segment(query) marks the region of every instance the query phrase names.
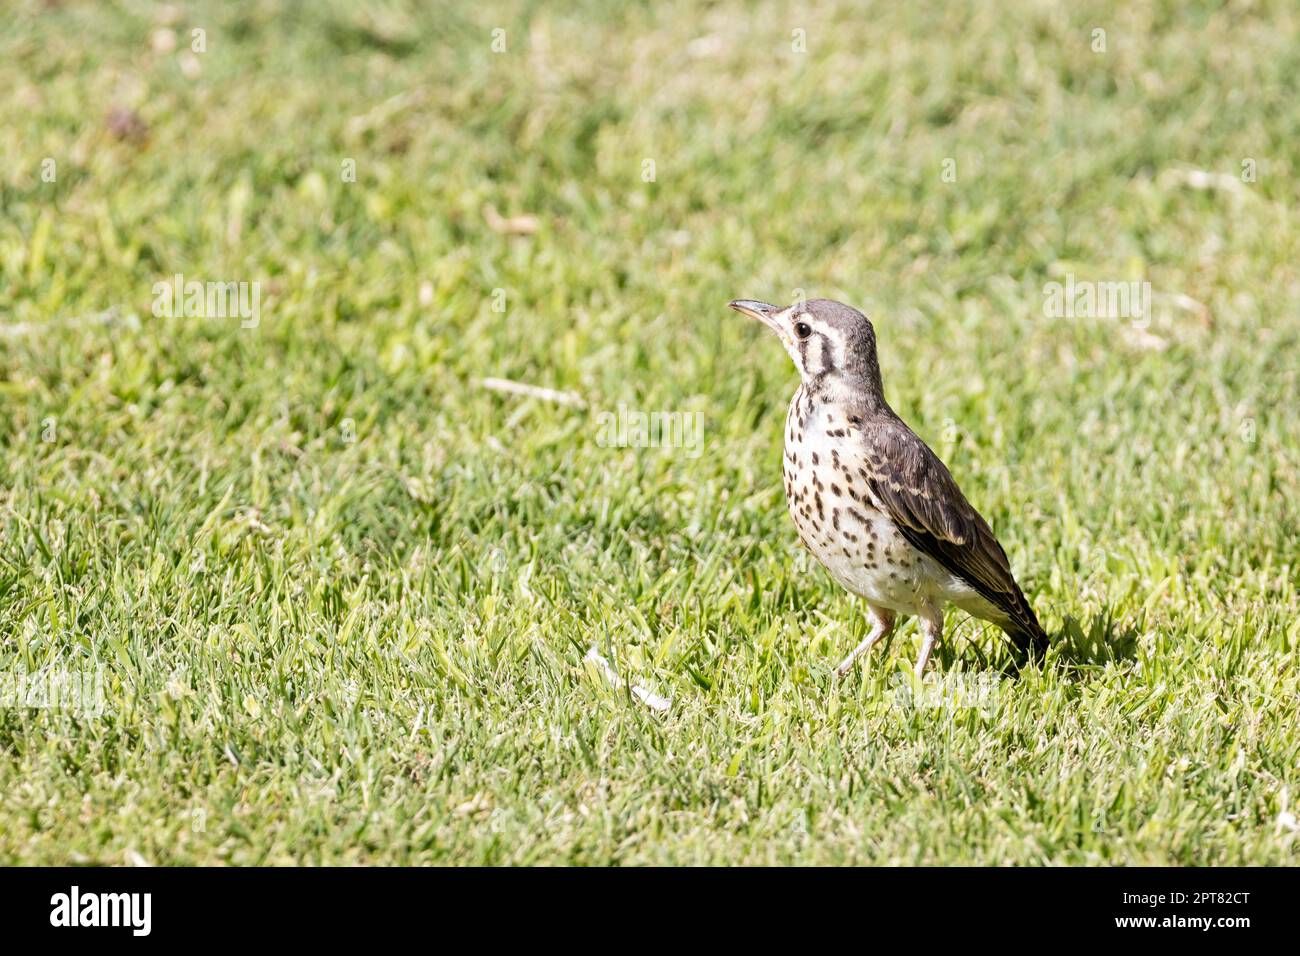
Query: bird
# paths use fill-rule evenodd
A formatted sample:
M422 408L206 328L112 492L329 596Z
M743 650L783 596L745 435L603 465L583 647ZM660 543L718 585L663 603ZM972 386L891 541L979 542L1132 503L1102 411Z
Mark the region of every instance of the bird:
M788 509L801 542L839 585L865 600L873 624L867 636L836 666L835 675L842 678L860 656L891 635L901 616L917 616L924 636L913 673L921 680L932 652L942 638L946 608L949 604L1002 628L1018 651L1038 656L1050 642L1012 573L1007 556L988 523L969 502L942 461L887 403L881 377L874 326L864 313L830 299L806 300L782 307L755 300L734 299L728 307L760 322L777 335L799 372L801 382L790 403L785 422L783 477Z

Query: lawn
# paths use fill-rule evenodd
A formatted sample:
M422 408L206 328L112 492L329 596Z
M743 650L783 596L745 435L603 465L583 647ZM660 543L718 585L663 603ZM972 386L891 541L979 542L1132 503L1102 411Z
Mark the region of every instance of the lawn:
M1300 381L1299 12L1291 2L719 3L156 3L20 0L4 9L0 57L0 693L0 864L499 864L1295 864L1300 853ZM725 306L735 296L787 303L804 294L845 300L873 316L889 400L943 458L997 533L1054 644L1045 661L1018 671L996 632L954 611L924 687L906 680L921 637L913 620L842 680L830 670L867 632L866 610L799 550L781 490L782 420L798 378L778 343ZM1045 288L1063 282L1149 282L1150 316L1057 317ZM258 308L226 316L159 302L176 275L184 282L248 284ZM665 449L606 428L610 418L657 413L701 429ZM100 697L74 706L29 695L80 680ZM503 379L561 394L509 393L482 380ZM629 681L669 701L661 711L630 691Z

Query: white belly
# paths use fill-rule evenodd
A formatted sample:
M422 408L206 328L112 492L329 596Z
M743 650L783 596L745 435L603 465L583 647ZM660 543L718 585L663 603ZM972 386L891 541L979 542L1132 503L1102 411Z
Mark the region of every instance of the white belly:
M826 406L800 409L798 395L787 418L786 447L783 469L789 510L802 542L842 587L874 604L903 614L918 614L924 609L937 610L949 602L981 617L996 613L969 585L908 543L889 518L876 507L865 479L857 470L857 446L852 435L833 437L825 433L845 428Z

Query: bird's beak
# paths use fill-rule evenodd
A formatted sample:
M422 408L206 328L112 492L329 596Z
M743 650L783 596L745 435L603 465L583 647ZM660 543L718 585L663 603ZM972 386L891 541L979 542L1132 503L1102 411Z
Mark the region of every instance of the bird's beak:
M728 303L731 309L759 320L775 331L776 327L773 317L781 311L780 307L759 301L751 300L734 300Z

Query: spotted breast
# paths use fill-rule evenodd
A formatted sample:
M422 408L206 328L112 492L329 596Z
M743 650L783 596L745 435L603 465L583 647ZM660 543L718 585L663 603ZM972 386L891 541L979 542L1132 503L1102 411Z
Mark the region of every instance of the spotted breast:
M915 614L936 598L964 603L974 595L970 587L912 546L876 503L868 486L869 462L853 415L801 385L794 395L787 414L783 471L788 508L801 541L841 586L875 604L900 613Z

